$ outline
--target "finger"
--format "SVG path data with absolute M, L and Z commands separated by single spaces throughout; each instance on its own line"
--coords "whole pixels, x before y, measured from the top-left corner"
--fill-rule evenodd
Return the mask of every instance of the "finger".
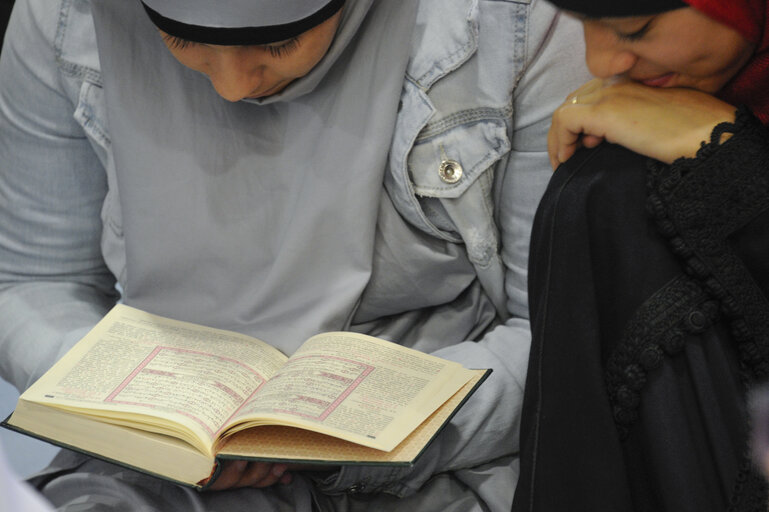
M 567 104 L 573 103 L 573 98 L 582 96 L 591 92 L 599 89 L 603 87 L 603 80 L 595 78 L 587 82 L 578 88 L 573 91 L 566 97 L 565 102 Z
M 574 145 L 564 146 L 563 145 L 559 151 L 558 158 L 559 165 L 565 162 L 569 159 L 576 153 L 577 149 L 581 146 L 575 143 Z
M 593 79 L 583 85 L 579 88 L 575 90 L 570 98 L 570 103 L 585 103 L 587 98 L 603 90 L 606 86 L 604 80 L 600 79 Z
M 245 470 L 241 475 L 240 480 L 234 485 L 237 487 L 256 487 L 264 479 L 269 479 L 270 474 L 272 468 L 272 464 L 259 462 L 253 462 L 248 464 Z
M 581 139 L 584 128 L 581 122 L 581 116 L 576 111 L 580 110 L 580 104 L 569 105 L 559 108 L 554 115 L 551 128 L 554 132 L 553 142 L 554 146 L 552 150 L 557 164 L 561 164 L 570 158 L 581 145 Z
M 582 145 L 587 148 L 592 148 L 596 147 L 601 144 L 605 138 L 594 135 L 584 134 L 581 141 Z
M 587 91 L 577 93 L 566 103 L 562 106 L 588 105 L 600 103 L 607 95 L 607 88 L 595 88 Z
M 571 143 L 564 142 L 564 138 L 558 136 L 558 129 L 549 132 L 548 139 L 548 155 L 551 166 L 553 170 L 557 169 L 561 164 L 567 160 L 582 146 L 581 135 L 579 134 L 573 139 Z
M 551 167 L 554 171 L 558 167 L 559 163 L 557 159 L 557 145 L 556 130 L 551 126 L 548 132 L 547 145 L 548 155 Z
M 606 87 L 606 80 L 600 78 L 596 78 L 587 82 L 581 87 L 577 90 L 577 94 L 580 96 L 586 95 L 602 89 Z
M 231 488 L 236 485 L 245 470 L 247 465 L 247 461 L 224 461 L 221 465 L 221 469 L 219 474 L 213 484 L 207 489 L 215 491 Z
M 556 110 L 553 115 L 552 122 L 548 135 L 548 155 L 552 169 L 554 170 L 575 152 L 580 142 L 580 133 L 572 133 L 564 122 L 566 118 L 564 113 L 571 105 L 565 105 Z
M 237 487 L 258 487 L 256 488 L 268 487 L 282 481 L 284 476 L 287 472 L 288 466 L 284 464 L 251 463 L 253 467 L 249 468 L 238 483 Z M 290 482 L 290 476 L 287 481 Z

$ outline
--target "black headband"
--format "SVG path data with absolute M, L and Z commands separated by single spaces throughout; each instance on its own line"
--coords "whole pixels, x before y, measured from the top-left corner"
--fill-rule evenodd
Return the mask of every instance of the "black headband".
M 562 9 L 587 16 L 591 18 L 637 16 L 654 14 L 679 8 L 686 7 L 686 3 L 680 0 L 558 0 L 549 0 L 552 4 Z
M 152 9 L 142 2 L 144 8 L 153 23 L 161 30 L 172 36 L 191 41 L 205 44 L 235 46 L 246 45 L 263 45 L 288 40 L 319 25 L 330 18 L 342 8 L 345 0 L 331 0 L 324 7 L 307 17 L 297 21 L 285 24 L 259 27 L 247 27 L 227 28 L 192 25 L 167 18 Z

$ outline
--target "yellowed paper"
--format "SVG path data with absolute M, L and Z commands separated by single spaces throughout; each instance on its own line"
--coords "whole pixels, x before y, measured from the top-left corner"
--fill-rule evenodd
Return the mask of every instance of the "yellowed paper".
M 408 437 L 389 452 L 379 450 L 308 430 L 281 426 L 262 426 L 242 431 L 227 438 L 223 446 L 218 450 L 219 454 L 231 458 L 251 458 L 265 460 L 291 460 L 312 463 L 354 463 L 358 464 L 387 462 L 392 463 L 412 463 L 416 458 L 485 374 L 484 370 L 476 370 L 473 378 L 415 429 Z
M 285 356 L 267 344 L 246 336 L 163 318 L 119 304 L 62 361 L 24 393 L 23 399 L 103 417 L 107 421 L 160 433 L 177 435 L 209 454 L 213 441 L 224 425 L 275 372 L 286 360 Z
M 101 422 L 177 437 L 212 457 L 219 438 L 252 426 L 273 424 L 300 427 L 384 451 L 390 451 L 473 377 L 474 373 L 455 363 L 365 335 L 346 332 L 324 333 L 310 338 L 290 359 L 260 340 L 239 334 L 161 317 L 119 304 L 82 340 L 62 360 L 21 396 L 21 400 L 82 414 Z
M 380 450 L 391 450 L 472 377 L 474 372 L 465 369 L 459 364 L 415 351 L 373 337 L 347 332 L 333 332 L 315 336 L 309 339 L 262 389 L 257 400 L 249 402 L 234 420 L 246 422 L 231 431 L 237 431 L 254 424 L 264 424 L 274 420 L 342 438 Z

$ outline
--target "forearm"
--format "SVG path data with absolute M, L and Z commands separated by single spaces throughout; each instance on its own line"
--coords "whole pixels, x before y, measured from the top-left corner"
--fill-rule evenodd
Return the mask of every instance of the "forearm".
M 28 387 L 50 367 L 102 317 L 114 300 L 95 288 L 69 283 L 34 282 L 0 289 L 0 375 L 22 391 Z

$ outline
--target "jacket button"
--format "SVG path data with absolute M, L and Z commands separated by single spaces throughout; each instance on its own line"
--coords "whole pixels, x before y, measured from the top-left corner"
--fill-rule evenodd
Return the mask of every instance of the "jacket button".
M 440 179 L 447 184 L 453 184 L 458 182 L 461 178 L 463 174 L 463 168 L 456 160 L 443 160 L 440 165 L 439 172 Z

